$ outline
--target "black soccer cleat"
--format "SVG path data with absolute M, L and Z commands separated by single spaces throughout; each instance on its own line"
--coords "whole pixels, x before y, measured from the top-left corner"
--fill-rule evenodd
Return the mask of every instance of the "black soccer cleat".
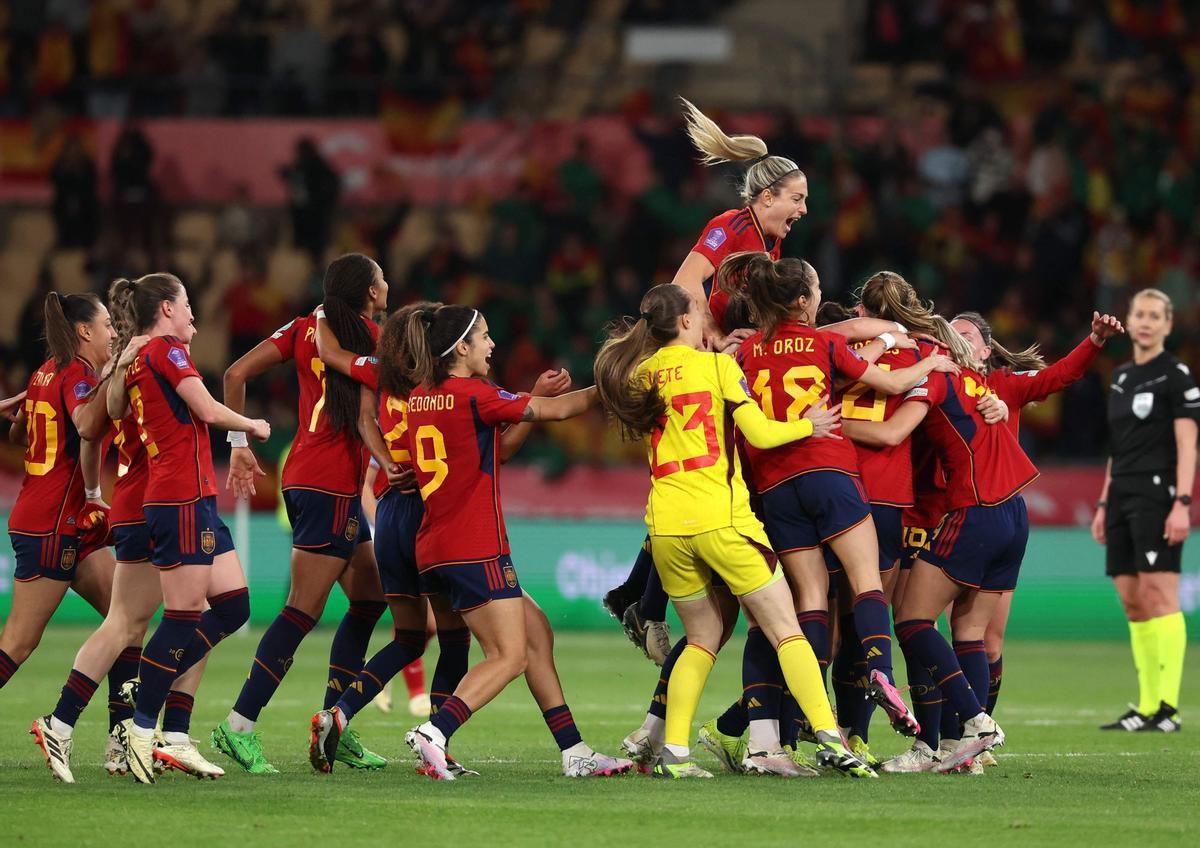
M 1181 725 L 1178 715 L 1178 711 L 1163 700 L 1155 715 L 1146 719 L 1146 723 L 1139 730 L 1143 732 L 1160 732 L 1171 733 L 1181 731 Z
M 1100 730 L 1111 730 L 1131 732 L 1135 732 L 1144 729 L 1150 720 L 1149 717 L 1138 712 L 1137 709 L 1131 706 L 1129 710 L 1114 722 L 1100 726 Z
M 622 621 L 625 610 L 632 604 L 637 602 L 641 596 L 640 589 L 636 594 L 625 583 L 607 592 L 602 599 L 602 605 L 609 614 L 618 621 Z

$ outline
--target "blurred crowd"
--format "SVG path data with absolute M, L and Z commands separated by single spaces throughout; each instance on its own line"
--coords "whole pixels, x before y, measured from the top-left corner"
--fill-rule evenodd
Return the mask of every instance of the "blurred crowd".
M 845 131 L 843 121 L 813 122 L 801 116 L 770 116 L 768 149 L 797 160 L 810 178 L 809 214 L 792 230 L 783 252 L 809 259 L 821 274 L 824 297 L 852 304 L 855 287 L 876 269 L 899 270 L 945 314 L 972 308 L 990 317 L 996 337 L 1012 350 L 1036 341 L 1050 360 L 1062 356 L 1086 334 L 1093 308 L 1122 316 L 1132 291 L 1152 285 L 1168 293 L 1176 306 L 1175 332 L 1167 345 L 1189 362 L 1200 363 L 1200 259 L 1197 236 L 1200 42 L 1196 3 L 1156 2 L 939 3 L 872 0 L 863 22 L 860 58 L 900 70 L 916 63 L 941 63 L 949 72 L 914 88 L 902 112 L 886 115 L 882 131 L 865 136 Z M 482 307 L 497 341 L 497 380 L 515 390 L 527 390 L 541 369 L 565 364 L 584 383 L 606 321 L 636 312 L 640 296 L 651 284 L 669 280 L 710 217 L 734 205 L 735 167 L 701 168 L 671 107 L 627 110 L 627 117 L 653 165 L 654 179 L 637 198 L 621 198 L 604 180 L 585 141 L 552 170 L 531 160 L 515 193 L 469 210 L 487 224 L 482 239 L 466 240 L 448 210 L 434 210 L 433 234 L 415 256 L 392 249 L 417 216 L 429 219 L 430 209 L 338 209 L 337 177 L 316 148 L 299 146 L 294 165 L 281 174 L 293 199 L 287 210 L 264 210 L 240 200 L 219 211 L 220 239 L 240 257 L 239 279 L 222 298 L 234 357 L 320 298 L 319 268 L 330 255 L 358 249 L 378 257 L 391 283 L 392 307 L 418 297 L 467 303 Z M 82 146 L 70 146 L 53 172 L 59 239 L 92 251 L 96 284 L 101 287 L 130 239 L 149 256 L 171 258 L 167 234 L 158 228 L 147 141 L 131 128 L 108 163 L 94 163 Z M 1034 458 L 1096 459 L 1103 452 L 1106 373 L 1128 355 L 1128 345 L 1117 340 L 1086 380 L 1023 415 L 1023 440 Z M 596 417 L 559 426 L 532 443 L 527 455 L 558 469 L 573 461 L 616 463 L 637 454 Z M 288 241 L 312 257 L 314 272 L 289 299 L 265 284 L 263 247 Z M 103 239 L 96 167 L 111 171 L 113 220 L 127 220 L 117 241 Z M 280 378 L 260 394 L 273 421 L 295 420 L 288 380 Z M 242 1 L 261 25 L 285 26 L 291 18 L 270 16 L 295 4 Z M 575 4 L 482 3 L 506 21 L 519 22 L 523 12 Z M 8 363 L 30 343 L 42 292 L 31 297 L 18 346 L 9 348 Z M 426 10 L 454 5 L 334 2 L 333 6 Z M 908 119 L 928 128 L 919 145 L 902 142 Z M 643 13 L 674 14 L 673 3 L 647 3 Z M 740 117 L 717 113 L 719 123 L 736 131 Z M 78 19 L 93 27 L 100 1 Z M 199 293 L 209 282 L 202 274 L 187 281 Z

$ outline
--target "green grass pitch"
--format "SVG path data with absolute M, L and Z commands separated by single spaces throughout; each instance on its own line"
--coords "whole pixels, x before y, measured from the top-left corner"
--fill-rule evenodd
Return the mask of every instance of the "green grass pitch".
M 75 786 L 56 785 L 27 732 L 32 718 L 50 710 L 85 629 L 52 627 L 31 659 L 0 695 L 0 840 L 3 846 L 149 844 L 221 846 L 447 844 L 467 845 L 668 845 L 877 844 L 1163 845 L 1195 844 L 1200 786 L 1200 728 L 1187 725 L 1179 735 L 1100 733 L 1095 727 L 1120 713 L 1134 686 L 1128 647 L 1117 643 L 1012 642 L 1006 654 L 1004 693 L 998 713 L 1010 742 L 985 777 L 906 775 L 861 782 L 831 777 L 791 781 L 718 774 L 717 780 L 668 783 L 639 776 L 573 781 L 560 777 L 557 751 L 525 687 L 516 683 L 455 736 L 455 753 L 483 775 L 446 784 L 415 775 L 402 735 L 414 721 L 403 711 L 385 715 L 370 707 L 354 722 L 368 746 L 393 759 L 389 769 L 368 775 L 341 767 L 330 777 L 312 773 L 306 757 L 308 717 L 320 705 L 330 628 L 313 632 L 260 724 L 269 757 L 283 774 L 252 779 L 216 753 L 210 755 L 231 773 L 214 783 L 174 774 L 147 788 L 103 774 L 104 684 L 77 729 L 74 757 Z M 610 753 L 641 720 L 656 672 L 618 633 L 558 635 L 557 655 L 569 702 L 587 741 Z M 233 638 L 217 649 L 198 697 L 192 731 L 207 752 L 207 732 L 230 709 L 258 637 Z M 706 691 L 697 721 L 712 717 L 739 689 L 741 641 L 736 638 L 722 654 Z M 876 751 L 891 755 L 906 746 L 877 716 L 873 740 Z M 1200 662 L 1194 649 L 1185 680 L 1184 706 L 1200 702 Z M 715 762 L 702 750 L 698 759 L 715 771 Z

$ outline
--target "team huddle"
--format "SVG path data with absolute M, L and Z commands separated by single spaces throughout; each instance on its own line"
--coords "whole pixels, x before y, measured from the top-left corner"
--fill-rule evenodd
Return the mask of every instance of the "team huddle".
M 192 314 L 183 282 L 165 272 L 113 283 L 106 305 L 92 295 L 47 296 L 45 325 L 50 357 L 29 380 L 12 433 L 27 444 L 24 483 L 8 524 L 17 561 L 12 613 L 0 637 L 0 688 L 28 657 L 69 586 L 105 617 L 78 652 L 57 704 L 30 730 L 56 778 L 71 783 L 72 729 L 106 676 L 111 717 L 104 768 L 149 784 L 167 768 L 209 778 L 223 775 L 189 737 L 193 699 L 209 653 L 250 618 L 247 584 L 230 533 L 218 515 L 209 426 L 227 431 L 232 453 L 226 486 L 245 497 L 262 474 L 250 442 L 270 437 L 269 422 L 243 416 L 247 380 L 291 361 L 300 382 L 298 432 L 282 471 L 283 496 L 294 539 L 288 602 L 263 634 L 229 715 L 211 732 L 212 747 L 252 775 L 276 772 L 256 725 L 337 583 L 351 603 L 333 638 L 322 708 L 312 716 L 309 757 L 314 769 L 385 767 L 351 726 L 354 717 L 423 653 L 434 629 L 441 649 L 431 682 L 429 718 L 404 734 L 421 773 L 442 780 L 477 774 L 449 753 L 454 733 L 517 677 L 524 676 L 571 778 L 639 771 L 663 778 L 711 777 L 690 755 L 695 711 L 717 653 L 744 614 L 743 688 L 723 714 L 700 725 L 699 740 L 730 772 L 799 777 L 830 771 L 868 779 L 880 772 L 981 772 L 1006 737 L 996 718 L 1003 632 L 1030 531 L 1022 492 L 1039 474 L 1016 440 L 1021 410 L 1080 379 L 1122 322 L 1094 313 L 1090 333 L 1066 358 L 1047 366 L 1035 349 L 1009 353 L 976 312 L 943 318 L 899 274 L 881 270 L 863 283 L 853 309 L 822 301 L 820 279 L 807 261 L 780 258 L 782 241 L 806 210 L 808 182 L 800 168 L 751 136 L 731 137 L 686 102 L 690 138 L 708 163 L 748 161 L 742 205 L 711 220 L 671 282 L 648 290 L 635 317 L 614 321 L 595 359 L 595 386 L 574 390 L 566 370 L 544 372 L 528 393 L 511 393 L 489 381 L 493 342 L 485 316 L 471 306 L 419 302 L 381 318 L 389 290 L 377 263 L 357 253 L 339 257 L 325 271 L 323 305 L 275 332 L 227 369 L 222 404 L 209 393 L 191 359 Z M 565 420 L 598 406 L 628 438 L 644 441 L 650 470 L 646 540 L 628 581 L 605 601 L 662 666 L 644 721 L 610 757 L 584 743 L 559 681 L 549 621 L 521 586 L 505 529 L 498 475 L 538 421 Z M 869 730 L 877 707 L 912 748 L 883 763 L 871 752 Z M 102 499 L 99 475 L 112 446 L 118 465 L 111 506 Z M 368 658 L 370 636 L 385 611 L 392 617 L 393 639 Z M 661 625 L 669 599 L 686 631 L 672 647 Z M 893 630 L 907 668 L 908 699 L 894 681 Z M 362 494 L 373 465 L 374 522 L 364 510 Z M 469 666 L 472 636 L 485 658 Z M 147 641 L 148 624 L 161 604 L 162 619 Z M 934 624 L 946 612 L 952 643 Z

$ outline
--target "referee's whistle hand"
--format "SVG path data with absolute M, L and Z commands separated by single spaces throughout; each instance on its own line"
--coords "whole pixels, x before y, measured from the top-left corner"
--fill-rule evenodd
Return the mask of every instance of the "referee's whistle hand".
M 1106 511 L 1104 507 L 1100 507 L 1096 511 L 1095 515 L 1091 524 L 1091 532 L 1093 537 L 1098 544 L 1102 545 L 1106 545 L 1106 536 L 1105 519 Z
M 1190 517 L 1188 507 L 1177 502 L 1169 514 L 1164 526 L 1164 538 L 1170 546 L 1181 544 L 1186 538 L 1190 529 Z

